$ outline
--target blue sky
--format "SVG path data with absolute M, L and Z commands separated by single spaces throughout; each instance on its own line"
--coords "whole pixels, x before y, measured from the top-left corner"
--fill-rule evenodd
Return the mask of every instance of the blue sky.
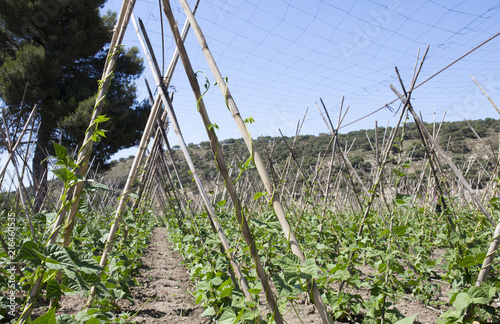
M 380 126 L 393 125 L 396 121 L 393 110 L 398 110 L 398 102 L 364 119 L 359 119 L 393 101 L 396 97 L 389 87 L 390 83 L 400 88 L 394 69 L 397 65 L 407 87 L 410 82 L 418 49 L 430 45 L 429 53 L 417 83 L 422 82 L 486 40 L 500 32 L 500 8 L 498 0 L 466 1 L 437 0 L 433 1 L 374 0 L 343 1 L 322 0 L 202 0 L 196 16 L 223 76 L 228 76 L 230 88 L 243 118 L 253 117 L 256 122 L 249 127 L 252 137 L 279 135 L 279 128 L 286 135 L 293 135 L 298 122 L 309 108 L 301 134 L 313 134 L 326 133 L 327 129 L 315 105 L 321 97 L 327 106 L 332 119 L 336 120 L 341 99 L 345 94 L 345 106 L 350 108 L 340 132 L 373 128 L 376 120 Z M 471 79 L 471 74 L 500 106 L 500 37 L 497 37 L 415 90 L 412 97 L 414 108 L 422 114 L 424 121 L 440 120 L 446 111 L 446 121 L 500 117 Z M 220 139 L 241 137 L 218 89 L 196 38 L 191 31 L 185 44 L 193 67 L 207 76 L 212 86 L 204 98 L 212 122 L 219 126 L 218 135 Z M 196 102 L 180 62 L 171 82 L 175 89 L 174 108 L 187 143 L 197 143 L 208 140 L 196 107 Z M 137 0 L 134 13 L 143 20 L 161 66 L 163 62 L 159 5 L 158 0 Z M 164 60 L 167 67 L 175 47 L 166 21 L 164 21 L 165 52 Z M 137 82 L 140 100 L 147 96 L 144 78 L 154 85 L 154 80 L 146 63 L 145 73 Z M 130 23 L 123 44 L 128 47 L 140 45 Z M 179 3 L 175 0 L 171 4 L 181 29 L 185 18 Z M 122 0 L 108 0 L 103 10 L 120 11 Z M 134 155 L 138 148 L 130 148 L 115 154 L 112 159 Z M 170 131 L 171 146 L 178 144 L 175 135 Z M 5 162 L 6 154 L 1 154 L 0 160 Z M 195 0 L 188 0 L 191 6 Z
M 429 53 L 418 81 L 425 80 L 473 48 L 500 31 L 500 9 L 498 0 L 472 1 L 423 1 L 383 0 L 364 1 L 278 0 L 268 1 L 220 0 L 202 0 L 196 16 L 223 75 L 228 77 L 230 89 L 243 117 L 253 117 L 257 122 L 249 127 L 253 137 L 278 134 L 280 128 L 286 136 L 294 134 L 297 123 L 309 107 L 302 134 L 318 134 L 328 131 L 315 105 L 321 97 L 335 120 L 341 98 L 345 94 L 345 106 L 351 106 L 344 122 L 343 132 L 359 129 L 373 128 L 376 119 L 379 125 L 395 122 L 394 114 L 388 108 L 358 122 L 351 123 L 397 98 L 388 86 L 400 87 L 393 67 L 398 67 L 404 81 L 409 86 L 418 50 L 430 45 Z M 413 106 L 422 113 L 424 121 L 433 121 L 435 109 L 438 121 L 447 112 L 445 121 L 500 117 L 471 80 L 471 74 L 484 87 L 492 98 L 500 102 L 500 82 L 498 75 L 500 64 L 500 36 L 420 87 L 413 93 Z M 218 89 L 195 36 L 191 31 L 185 44 L 193 67 L 206 75 L 213 86 L 204 97 L 211 120 L 219 126 L 218 134 L 220 139 L 241 137 Z M 187 143 L 207 140 L 191 89 L 180 61 L 171 85 L 175 86 L 174 108 Z M 160 14 L 158 0 L 137 0 L 134 14 L 144 21 L 158 60 L 162 66 Z M 175 46 L 167 24 L 164 20 L 165 50 L 165 67 L 170 60 Z M 123 43 L 128 47 L 140 45 L 130 23 Z M 181 29 L 185 18 L 178 1 L 170 1 Z M 119 11 L 122 1 L 109 0 L 104 10 Z M 137 81 L 140 98 L 147 96 L 142 78 Z M 143 77 L 153 84 L 153 78 L 147 67 Z M 136 152 L 132 148 L 116 156 L 127 156 Z M 169 134 L 173 146 L 178 142 L 173 134 Z M 397 102 L 390 107 L 396 110 L 399 106 Z

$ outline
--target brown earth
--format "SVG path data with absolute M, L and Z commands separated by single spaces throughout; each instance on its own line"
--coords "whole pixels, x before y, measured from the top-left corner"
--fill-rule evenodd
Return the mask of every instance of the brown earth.
M 189 294 L 193 284 L 189 279 L 188 271 L 182 264 L 183 258 L 167 240 L 165 228 L 155 228 L 152 233 L 149 246 L 146 253 L 142 256 L 143 265 L 140 270 L 140 275 L 136 278 L 139 285 L 131 289 L 135 304 L 125 301 L 120 303 L 124 310 L 137 315 L 132 319 L 137 323 L 145 324 L 162 323 L 209 323 L 211 320 L 198 316 L 203 312 L 203 308 L 195 304 L 193 296 Z

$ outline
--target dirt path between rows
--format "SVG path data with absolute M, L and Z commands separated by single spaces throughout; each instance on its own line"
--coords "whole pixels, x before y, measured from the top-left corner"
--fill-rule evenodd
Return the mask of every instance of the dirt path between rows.
M 153 230 L 148 247 L 142 258 L 143 264 L 139 270 L 139 274 L 135 276 L 138 283 L 137 287 L 132 287 L 131 291 L 134 303 L 124 300 L 117 302 L 122 308 L 120 312 L 126 312 L 134 316 L 130 322 L 140 324 L 170 323 L 205 324 L 212 322 L 209 318 L 200 317 L 203 308 L 195 304 L 193 296 L 189 292 L 193 289 L 193 284 L 189 279 L 188 270 L 182 265 L 183 257 L 175 250 L 174 245 L 167 241 L 166 228 L 157 227 Z M 319 315 L 314 306 L 304 298 L 299 298 L 295 303 L 296 312 L 290 309 L 283 315 L 288 324 L 321 323 Z M 419 303 L 402 299 L 397 304 L 397 308 L 406 316 L 417 314 L 416 323 L 428 324 L 436 322 L 440 314 L 439 310 L 431 310 Z M 74 314 L 82 309 L 86 300 L 79 296 L 63 296 L 61 302 L 62 306 L 58 313 Z M 264 315 L 269 312 L 263 292 L 261 295 L 260 309 Z M 365 300 L 369 298 L 369 292 L 363 290 L 350 292 L 360 294 Z M 365 274 L 363 278 L 374 271 L 367 266 L 360 270 Z M 35 317 L 44 313 L 38 309 L 34 311 Z
M 127 301 L 120 302 L 123 310 L 132 314 L 138 313 L 132 320 L 137 323 L 142 324 L 165 323 L 209 323 L 211 320 L 198 316 L 203 312 L 202 308 L 194 303 L 194 298 L 188 292 L 192 286 L 187 270 L 182 264 L 182 257 L 167 240 L 165 228 L 158 227 L 153 230 L 148 248 L 142 258 L 143 265 L 140 269 L 140 273 L 136 278 L 138 286 L 131 289 L 135 305 Z

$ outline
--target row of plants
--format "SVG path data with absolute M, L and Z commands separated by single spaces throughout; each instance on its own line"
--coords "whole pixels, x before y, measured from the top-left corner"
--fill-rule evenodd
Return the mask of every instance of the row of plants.
M 397 193 L 391 201 L 381 193 L 378 202 L 386 204 L 369 209 L 375 190 L 367 190 L 347 176 L 343 181 L 356 195 L 350 201 L 350 206 L 326 205 L 322 214 L 324 198 L 319 190 L 313 191 L 309 179 L 304 182 L 302 204 L 288 203 L 288 220 L 305 255 L 305 261 L 291 253 L 289 245 L 265 192 L 257 192 L 250 202 L 246 199 L 243 206 L 263 267 L 274 287 L 280 314 L 291 313 L 300 318 L 303 300 L 312 300 L 309 284 L 314 279 L 333 318 L 338 321 L 374 323 L 413 323 L 416 314 L 406 318 L 394 305 L 405 297 L 442 311 L 439 323 L 494 322 L 500 320 L 494 304 L 500 290 L 500 281 L 496 278 L 498 261 L 492 265 L 492 275 L 478 287 L 474 285 L 493 234 L 492 228 L 485 216 L 453 196 L 438 202 L 449 207 L 443 209 L 428 203 L 431 196 L 419 199 L 409 194 Z M 41 300 L 51 300 L 50 309 L 32 322 L 43 323 L 50 319 L 62 323 L 98 323 L 131 321 L 132 314 L 120 313 L 116 302 L 121 299 L 131 299 L 129 288 L 136 284 L 132 276 L 140 265 L 140 257 L 147 244 L 148 237 L 154 223 L 149 209 L 125 211 L 115 242 L 116 248 L 110 253 L 105 267 L 99 266 L 108 236 L 109 225 L 116 221 L 113 207 L 96 212 L 87 199 L 81 199 L 70 246 L 65 246 L 63 237 L 49 245 L 56 217 L 73 203 L 68 194 L 77 184 L 85 184 L 80 198 L 108 188 L 94 181 L 86 181 L 74 172 L 79 166 L 62 146 L 54 144 L 56 155 L 54 173 L 63 184 L 59 210 L 54 213 L 40 213 L 27 220 L 24 213 L 3 212 L 1 221 L 6 225 L 12 219 L 19 219 L 13 240 L 17 254 L 12 258 L 5 248 L 0 256 L 7 265 L 1 270 L 7 275 L 1 283 L 3 316 L 8 319 L 9 300 L 5 297 L 11 289 L 8 278 L 14 277 L 19 293 L 16 303 L 29 308 L 31 291 L 40 281 Z M 192 279 L 197 282 L 194 299 L 205 307 L 204 315 L 225 324 L 248 321 L 274 322 L 273 314 L 264 307 L 261 281 L 235 215 L 224 199 L 213 206 L 233 249 L 224 252 L 206 213 L 197 214 L 193 219 L 178 220 L 184 214 L 171 186 L 164 185 L 165 194 L 172 198 L 169 211 L 164 208 L 170 236 L 186 259 Z M 63 295 L 87 293 L 94 286 L 98 297 L 92 307 L 75 315 L 63 314 L 56 316 L 57 302 Z M 413 162 L 403 160 L 404 127 L 402 135 L 397 139 L 391 181 L 395 189 L 407 178 Z M 251 299 L 245 297 L 230 267 L 226 252 L 234 254 L 247 283 Z M 236 184 L 253 171 L 252 158 L 238 164 L 239 171 L 234 174 Z M 497 198 L 491 198 L 488 207 L 495 220 L 500 216 Z M 16 273 L 9 272 L 9 258 L 19 266 Z M 446 300 L 436 298 L 444 286 L 448 291 Z M 285 194 L 281 201 L 294 202 L 294 198 Z M 1 237 L 10 235 L 5 225 Z M 436 251 L 444 252 L 438 259 L 435 255 Z M 339 167 L 339 178 L 345 170 Z
M 323 219 L 315 212 L 305 212 L 301 217 L 296 235 L 307 256 L 304 263 L 291 253 L 275 215 L 270 211 L 250 214 L 249 221 L 264 268 L 274 283 L 281 314 L 293 312 L 300 318 L 300 304 L 308 297 L 307 280 L 315 277 L 323 299 L 334 319 L 341 322 L 386 323 L 413 323 L 417 314 L 405 317 L 394 305 L 403 298 L 441 311 L 438 323 L 497 323 L 500 319 L 497 305 L 500 288 L 498 276 L 498 260 L 492 265 L 492 274 L 478 288 L 474 285 L 493 233 L 490 223 L 471 206 L 455 206 L 452 197 L 448 202 L 452 207 L 445 212 L 436 213 L 435 206 L 412 206 L 410 195 L 397 195 L 383 215 L 371 211 L 365 223 L 370 228 L 357 235 L 362 217 L 361 211 L 354 211 L 329 209 Z M 197 233 L 191 222 L 185 222 L 181 229 L 173 216 L 168 223 L 168 235 L 184 257 L 192 279 L 196 282 L 195 300 L 207 310 L 202 314 L 225 324 L 258 320 L 273 323 L 272 314 L 259 311 L 259 301 L 263 302 L 262 288 L 249 255 L 248 248 L 241 236 L 235 216 L 225 209 L 226 201 L 219 201 L 216 206 L 220 220 L 246 277 L 254 302 L 248 302 L 230 274 L 230 265 L 215 234 L 211 233 L 206 214 L 197 215 L 196 220 L 201 226 L 202 233 Z M 493 198 L 488 206 L 497 219 L 500 214 L 497 198 Z M 299 221 L 300 210 L 291 210 L 288 216 L 292 224 Z M 256 204 L 268 205 L 261 195 L 255 195 Z M 444 288 L 446 295 L 439 298 Z
M 328 184 L 325 194 L 319 187 L 320 158 L 309 180 L 294 154 L 290 153 L 284 167 L 279 167 L 269 161 L 268 167 L 273 174 L 274 188 L 271 196 L 267 192 L 256 192 L 253 201 L 244 199 L 242 210 L 249 224 L 252 235 L 251 245 L 237 213 L 234 214 L 223 199 L 213 206 L 233 249 L 224 253 L 215 235 L 215 226 L 211 227 L 206 214 L 197 215 L 196 223 L 205 225 L 201 229 L 214 228 L 214 234 L 209 231 L 200 233 L 197 226 L 169 224 L 169 233 L 179 249 L 185 255 L 192 277 L 197 282 L 195 298 L 206 310 L 203 314 L 225 324 L 245 321 L 275 322 L 262 299 L 264 282 L 251 248 L 254 243 L 269 280 L 273 283 L 277 309 L 282 314 L 293 312 L 300 318 L 302 300 L 314 300 L 314 288 L 317 285 L 322 301 L 313 301 L 318 308 L 324 303 L 334 320 L 365 323 L 413 323 L 418 314 L 410 314 L 408 318 L 395 305 L 405 298 L 433 309 L 442 315 L 436 321 L 441 324 L 480 321 L 485 323 L 499 321 L 499 315 L 494 306 L 500 290 L 500 281 L 495 276 L 498 262 L 489 265 L 493 274 L 475 285 L 494 234 L 492 225 L 500 217 L 495 198 L 489 201 L 489 211 L 478 212 L 467 200 L 448 194 L 454 190 L 441 187 L 451 185 L 441 168 L 436 172 L 436 156 L 429 157 L 427 164 L 421 164 L 416 168 L 411 156 L 403 153 L 408 129 L 407 117 L 399 132 L 391 133 L 376 171 L 370 174 L 369 190 L 339 146 L 341 156 L 339 171 L 333 170 L 338 180 L 342 179 L 350 193 L 344 204 L 326 203 Z M 278 199 L 288 204 L 287 220 L 305 256 L 305 259 L 294 252 L 272 199 L 276 195 L 284 195 Z M 248 291 L 253 295 L 245 302 L 225 253 L 234 254 L 247 281 Z M 287 163 L 293 160 L 297 166 L 296 180 L 300 174 L 303 181 L 299 186 L 302 193 L 298 200 L 292 188 L 292 196 L 287 196 Z M 433 188 L 423 197 L 403 192 L 420 187 L 415 180 L 425 178 L 427 181 L 426 187 Z M 236 164 L 240 170 L 233 182 L 237 184 L 241 174 L 252 169 L 253 151 L 250 160 Z M 246 184 L 246 189 L 255 192 L 258 184 Z M 406 175 L 419 169 L 418 176 L 412 179 Z M 383 177 L 389 188 L 378 188 Z M 267 301 L 272 309 L 274 302 L 266 293 Z M 489 184 L 498 185 L 498 179 L 490 179 Z M 232 202 L 238 211 L 240 202 Z M 423 140 L 428 155 L 429 144 Z M 426 168 L 432 173 L 426 179 Z M 271 156 L 276 146 L 271 147 Z
M 108 191 L 107 186 L 93 181 L 86 181 L 74 172 L 78 166 L 65 148 L 54 143 L 56 153 L 55 162 L 59 167 L 52 171 L 63 183 L 58 212 L 42 212 L 27 218 L 25 211 L 3 210 L 0 214 L 0 233 L 2 237 L 7 238 L 12 249 L 5 248 L 0 251 L 1 268 L 0 285 L 0 320 L 15 322 L 22 310 L 27 308 L 31 302 L 38 313 L 33 323 L 104 323 L 126 322 L 133 314 L 119 313 L 118 301 L 122 299 L 133 300 L 129 289 L 137 284 L 133 276 L 141 265 L 141 257 L 148 244 L 150 233 L 156 222 L 151 210 L 146 207 L 132 211 L 126 211 L 116 239 L 116 247 L 110 255 L 106 267 L 101 267 L 99 263 L 108 238 L 109 226 L 113 221 L 114 208 L 111 204 L 100 210 L 91 205 L 94 199 L 84 199 L 94 197 L 97 191 Z M 65 245 L 63 236 L 59 237 L 54 243 L 50 243 L 54 225 L 59 214 L 67 210 L 73 201 L 67 202 L 66 197 L 75 184 L 85 182 L 76 217 L 70 244 Z M 60 298 L 65 295 L 82 295 L 82 301 L 92 287 L 96 288 L 96 299 L 92 306 L 75 314 L 56 314 Z M 33 296 L 32 291 L 38 285 L 40 294 Z M 50 307 L 44 304 L 50 300 Z M 31 315 L 26 321 L 31 323 Z M 33 300 L 39 299 L 36 304 Z
M 54 213 L 40 213 L 33 217 L 35 228 L 40 235 L 36 244 L 28 227 L 18 224 L 15 234 L 15 244 L 19 247 L 17 255 L 12 261 L 19 266 L 21 273 L 15 273 L 15 287 L 9 287 L 8 280 L 12 273 L 9 270 L 11 263 L 5 251 L 0 252 L 0 260 L 3 265 L 0 269 L 0 321 L 16 320 L 10 314 L 8 294 L 9 290 L 15 291 L 15 305 L 20 306 L 25 302 L 27 294 L 41 268 L 47 269 L 43 275 L 43 292 L 40 297 L 38 315 L 46 313 L 33 321 L 33 323 L 71 323 L 125 323 L 133 314 L 120 313 L 117 302 L 122 299 L 133 300 L 129 289 L 137 285 L 134 276 L 141 265 L 141 257 L 147 247 L 151 230 L 156 222 L 148 210 L 134 216 L 130 212 L 124 220 L 124 227 L 128 226 L 128 239 L 117 247 L 110 258 L 109 265 L 104 268 L 99 267 L 100 256 L 105 244 L 112 213 L 89 213 L 85 206 L 81 206 L 78 217 L 85 221 L 79 222 L 75 229 L 75 239 L 69 248 L 64 248 L 60 245 L 49 245 L 45 247 L 39 242 L 45 242 L 48 236 L 55 217 Z M 60 298 L 64 295 L 81 295 L 83 301 L 91 286 L 97 287 L 97 299 L 93 307 L 75 314 L 60 314 L 56 317 L 57 307 L 49 309 L 45 302 L 53 298 Z M 0 224 L 5 224 L 9 213 L 4 210 L 0 215 Z M 5 237 L 5 227 L 1 226 L 0 233 Z M 9 215 L 21 220 L 24 215 Z M 117 240 L 123 240 L 122 233 Z M 20 308 L 16 307 L 16 316 Z M 102 277 L 97 275 L 102 271 Z M 57 273 L 62 274 L 58 279 Z
M 87 128 L 81 134 L 85 138 L 77 153 L 71 155 L 66 147 L 53 142 L 54 155 L 40 162 L 41 147 L 36 148 L 32 176 L 37 187 L 34 199 L 23 191 L 23 179 L 18 177 L 19 196 L 22 203 L 22 212 L 18 212 L 19 208 L 3 211 L 1 222 L 9 224 L 0 231 L 3 249 L 0 253 L 2 264 L 1 271 L 9 275 L 1 280 L 0 320 L 21 324 L 30 323 L 105 323 L 126 322 L 131 315 L 126 313 L 118 314 L 117 300 L 131 299 L 130 288 L 137 284 L 133 276 L 141 263 L 140 258 L 147 244 L 154 222 L 149 208 L 142 204 L 140 209 L 126 207 L 131 197 L 139 201 L 139 196 L 131 192 L 131 184 L 119 200 L 116 208 L 116 198 L 104 201 L 95 194 L 98 190 L 110 191 L 106 186 L 96 181 L 88 171 L 93 145 L 98 148 L 107 130 L 100 127 L 111 119 L 101 114 L 122 46 L 115 33 L 107 56 L 102 78 L 98 83 L 97 95 L 89 97 L 87 104 L 95 103 L 87 111 L 91 117 Z M 60 300 L 63 295 L 82 295 L 81 311 L 76 314 L 56 314 Z M 56 204 L 52 201 L 46 185 L 48 162 L 52 166 L 51 171 L 61 185 Z M 40 167 L 35 163 L 43 164 L 46 172 L 42 177 L 34 171 Z M 5 244 L 3 237 L 8 237 L 9 247 Z M 144 131 L 143 138 L 149 136 L 149 131 Z M 117 25 L 125 23 L 121 16 Z M 50 301 L 49 307 L 44 307 L 44 303 Z M 36 107 L 30 117 L 36 113 Z M 136 128 L 133 132 L 141 133 Z M 3 174 L 0 182 L 4 181 Z
M 500 320 L 495 304 L 500 290 L 497 261 L 493 264 L 492 273 L 480 287 L 473 286 L 494 232 L 484 216 L 469 206 L 459 206 L 453 197 L 447 201 L 451 208 L 438 214 L 433 206 L 419 206 L 412 203 L 411 195 L 396 195 L 382 215 L 372 210 L 364 223 L 370 229 L 357 234 L 363 217 L 361 210 L 327 208 L 324 218 L 318 215 L 317 208 L 323 200 L 311 201 L 307 211 L 297 207 L 289 209 L 288 217 L 291 224 L 296 224 L 296 235 L 307 257 L 304 263 L 292 254 L 275 215 L 262 193 L 254 195 L 253 203 L 261 206 L 259 213 L 252 212 L 256 206 L 244 206 L 264 267 L 274 285 L 281 314 L 292 312 L 300 318 L 300 305 L 308 298 L 307 279 L 315 278 L 325 303 L 335 320 L 370 323 L 412 323 L 416 316 L 405 317 L 393 306 L 404 297 L 443 311 L 438 323 L 495 322 Z M 156 221 L 148 209 L 126 213 L 116 241 L 116 247 L 104 269 L 98 266 L 107 237 L 113 210 L 98 212 L 92 211 L 86 200 L 82 200 L 77 216 L 79 220 L 74 230 L 72 244 L 66 248 L 56 244 L 45 246 L 57 213 L 39 213 L 32 217 L 35 238 L 28 224 L 19 221 L 13 238 L 18 251 L 13 261 L 19 265 L 19 273 L 15 273 L 16 304 L 22 304 L 40 270 L 44 268 L 42 300 L 59 299 L 62 295 L 84 294 L 94 285 L 97 289 L 97 300 L 94 307 L 76 314 L 56 314 L 56 307 L 32 322 L 45 323 L 52 319 L 60 323 L 102 323 L 131 321 L 134 314 L 120 313 L 117 300 L 131 299 L 130 290 L 136 283 L 133 276 L 140 265 L 140 256 L 147 247 L 149 234 Z M 220 324 L 259 320 L 272 323 L 272 314 L 262 310 L 262 288 L 234 215 L 223 199 L 215 207 L 246 278 L 253 301 L 247 301 L 231 273 L 230 265 L 217 237 L 211 230 L 206 213 L 195 215 L 195 221 L 202 226 L 195 227 L 191 221 L 177 222 L 178 209 L 167 212 L 168 234 L 184 257 L 192 278 L 196 283 L 195 300 L 205 308 L 203 315 L 216 319 Z M 0 279 L 2 320 L 8 319 L 9 261 L 9 255 L 3 250 L 0 255 L 3 265 Z M 9 219 L 24 220 L 24 214 L 3 211 L 0 217 L 1 224 L 7 224 Z M 498 219 L 500 213 L 498 198 L 492 198 L 489 203 L 490 212 Z M 107 188 L 94 183 L 86 187 L 86 195 Z M 447 302 L 436 298 L 445 285 L 447 289 Z M 3 237 L 10 235 L 6 225 L 0 231 Z M 367 199 L 360 195 L 361 202 L 365 205 Z M 128 234 L 126 238 L 122 235 L 126 226 Z M 435 256 L 436 251 L 443 251 L 440 257 Z

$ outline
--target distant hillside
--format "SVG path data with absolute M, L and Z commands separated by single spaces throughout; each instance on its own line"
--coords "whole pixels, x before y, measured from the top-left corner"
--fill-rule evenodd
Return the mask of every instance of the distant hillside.
M 439 130 L 438 141 L 461 169 L 468 169 L 466 176 L 470 179 L 477 177 L 479 169 L 483 168 L 488 171 L 493 167 L 490 156 L 492 148 L 498 152 L 499 142 L 500 120 L 489 119 L 469 121 L 470 127 L 465 121 L 455 122 L 444 122 Z M 376 142 L 374 129 L 353 131 L 346 134 L 340 134 L 338 140 L 341 147 L 349 151 L 349 159 L 354 167 L 359 170 L 360 177 L 368 177 L 372 167 L 376 165 L 375 154 L 377 142 L 379 152 L 384 141 L 384 133 L 388 138 L 392 128 L 379 127 L 377 131 L 378 137 Z M 320 134 L 319 136 L 307 135 L 299 135 L 293 150 L 294 156 L 305 172 L 311 174 L 315 168 L 318 160 L 318 155 L 324 153 L 331 139 L 330 134 Z M 407 123 L 403 129 L 399 131 L 395 145 L 392 150 L 391 162 L 395 163 L 398 158 L 410 159 L 415 163 L 420 163 L 426 156 L 418 131 L 414 123 Z M 279 173 L 283 168 L 286 160 L 290 152 L 282 138 L 276 138 L 265 136 L 253 140 L 256 148 L 266 163 L 271 159 L 273 163 L 273 168 Z M 206 182 L 210 182 L 216 179 L 218 173 L 215 165 L 209 142 L 205 141 L 198 144 L 189 143 L 188 147 L 200 177 Z M 250 155 L 242 139 L 235 139 L 231 138 L 221 141 L 226 161 L 237 168 L 237 163 L 246 161 Z M 122 162 L 112 160 L 110 170 L 106 172 L 106 177 L 110 178 L 119 179 L 119 183 L 124 184 L 132 161 L 124 158 Z M 183 183 L 194 188 L 189 170 L 179 146 L 173 146 L 174 156 Z M 426 124 L 427 129 L 432 133 L 438 131 L 439 125 Z M 294 138 L 284 137 L 288 144 L 292 146 Z M 469 169 L 468 167 L 470 157 L 477 159 Z M 336 163 L 333 169 L 338 169 L 340 164 Z

